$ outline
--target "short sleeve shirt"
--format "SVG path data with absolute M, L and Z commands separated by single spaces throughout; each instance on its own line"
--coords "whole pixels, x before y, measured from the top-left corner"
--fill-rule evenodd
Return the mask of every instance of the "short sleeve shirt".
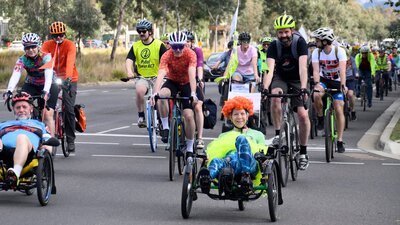
M 174 55 L 172 49 L 170 49 L 161 57 L 160 66 L 159 68 L 167 71 L 167 79 L 179 84 L 182 85 L 189 83 L 189 67 L 193 67 L 196 68 L 197 60 L 195 52 L 185 46 L 181 57 L 176 57 Z
M 253 65 L 252 67 L 251 61 L 253 57 L 257 57 L 258 55 L 257 50 L 255 47 L 251 46 L 250 45 L 246 52 L 242 52 L 241 48 L 239 46 L 237 49 L 238 65 L 236 71 L 237 72 L 238 72 L 242 75 L 249 75 L 254 74 Z
M 320 72 L 320 76 L 325 78 L 326 79 L 337 81 L 340 81 L 340 74 L 339 61 L 347 61 L 347 58 L 346 53 L 344 49 L 340 47 L 334 46 L 330 52 L 330 53 L 326 54 L 324 51 L 320 51 L 318 48 L 313 51 L 312 56 L 312 63 L 314 63 L 319 62 Z M 335 48 L 338 48 L 337 52 L 337 56 L 336 58 Z M 319 59 L 318 57 L 319 54 Z

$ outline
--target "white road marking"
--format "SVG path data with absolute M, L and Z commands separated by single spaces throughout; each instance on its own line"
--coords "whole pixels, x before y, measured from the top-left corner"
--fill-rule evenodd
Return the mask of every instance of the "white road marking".
M 120 134 L 106 134 L 103 132 L 109 132 L 110 130 L 106 130 L 108 131 L 104 131 L 96 133 L 78 133 L 75 135 L 80 136 L 91 136 L 108 137 L 120 137 L 137 138 L 141 138 L 145 137 L 147 138 L 150 136 L 146 135 L 138 135 Z M 203 137 L 203 140 L 213 140 L 217 138 L 206 137 Z M 126 128 L 119 128 L 118 129 L 124 129 Z M 113 129 L 117 129 L 117 128 L 115 128 Z M 127 127 L 129 127 L 128 125 Z
M 309 151 L 319 151 L 321 150 L 325 151 L 325 147 L 324 146 L 320 147 L 312 147 L 308 146 L 307 149 Z M 347 148 L 344 150 L 348 151 L 361 152 L 365 152 L 361 150 L 362 149 L 354 148 Z
M 136 143 L 131 144 L 134 146 L 150 146 L 150 144 L 146 144 L 138 143 L 140 144 Z M 167 146 L 167 144 L 157 144 L 158 147 L 163 147 Z
M 124 127 L 119 127 L 103 131 L 99 132 L 96 133 L 98 134 L 102 134 L 113 131 L 118 130 L 129 128 L 131 126 L 122 126 Z
M 105 142 L 74 142 L 77 144 L 92 144 L 107 145 L 119 145 L 120 143 Z
M 108 93 L 110 91 L 106 90 L 103 90 L 102 93 Z
M 400 166 L 400 163 L 382 163 L 383 166 Z
M 121 158 L 137 158 L 154 159 L 164 159 L 167 157 L 159 156 L 141 156 L 125 155 L 91 155 L 94 157 L 104 157 Z
M 365 165 L 365 163 L 353 162 L 332 162 L 332 161 L 329 163 L 328 163 L 324 161 L 310 161 L 311 164 L 328 164 L 343 165 Z
M 97 91 L 94 89 L 89 89 L 87 90 L 79 90 L 76 92 L 81 93 L 90 92 Z

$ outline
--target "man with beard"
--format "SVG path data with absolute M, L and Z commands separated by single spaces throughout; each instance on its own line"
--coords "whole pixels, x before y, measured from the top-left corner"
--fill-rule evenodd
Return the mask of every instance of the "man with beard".
M 166 48 L 162 41 L 153 38 L 153 32 L 152 23 L 145 19 L 138 21 L 136 28 L 138 34 L 141 39 L 134 43 L 127 56 L 126 61 L 126 70 L 129 78 L 134 78 L 132 77 L 138 76 L 146 78 L 152 77 L 156 77 L 158 72 L 161 57 L 167 49 Z M 136 105 L 138 112 L 138 124 L 139 128 L 145 128 L 146 126 L 145 116 L 144 109 L 144 96 L 147 92 L 150 87 L 148 82 L 144 79 L 140 79 L 136 81 Z
M 294 30 L 295 26 L 295 22 L 292 16 L 288 15 L 281 15 L 274 22 L 274 28 L 277 32 L 277 36 L 278 40 L 273 41 L 268 49 L 267 56 L 267 62 L 269 70 L 263 80 L 264 92 L 268 93 L 271 84 L 271 94 L 288 93 L 303 93 L 302 97 L 298 98 L 291 98 L 291 105 L 298 114 L 300 141 L 300 169 L 305 170 L 308 166 L 307 144 L 310 127 L 308 112 L 304 107 L 302 98 L 306 101 L 307 95 L 307 82 L 308 78 L 307 71 L 307 64 L 308 50 L 306 41 L 300 36 L 296 34 Z M 271 107 L 273 115 L 273 121 L 276 135 L 273 141 L 274 146 L 279 143 L 279 136 L 281 127 L 282 117 L 281 98 L 271 98 Z

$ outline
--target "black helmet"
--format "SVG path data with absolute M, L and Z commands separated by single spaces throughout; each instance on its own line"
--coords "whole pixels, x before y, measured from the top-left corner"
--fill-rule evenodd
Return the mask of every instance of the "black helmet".
M 246 40 L 250 41 L 251 37 L 249 33 L 247 32 L 244 32 L 240 33 L 238 40 L 240 41 L 245 40 Z
M 232 48 L 233 46 L 234 41 L 233 43 L 233 41 L 229 41 L 227 45 L 228 48 Z
M 194 36 L 192 32 L 188 31 L 184 31 L 185 35 L 186 33 L 187 39 L 187 40 L 192 41 L 194 40 Z
M 149 21 L 145 19 L 143 19 L 139 21 L 136 25 L 136 29 L 141 29 L 152 30 L 152 23 Z

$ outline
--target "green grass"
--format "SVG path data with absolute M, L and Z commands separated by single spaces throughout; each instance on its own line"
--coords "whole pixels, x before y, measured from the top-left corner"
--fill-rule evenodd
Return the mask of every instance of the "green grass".
M 399 141 L 400 139 L 400 119 L 395 126 L 391 134 L 390 139 L 393 141 Z

